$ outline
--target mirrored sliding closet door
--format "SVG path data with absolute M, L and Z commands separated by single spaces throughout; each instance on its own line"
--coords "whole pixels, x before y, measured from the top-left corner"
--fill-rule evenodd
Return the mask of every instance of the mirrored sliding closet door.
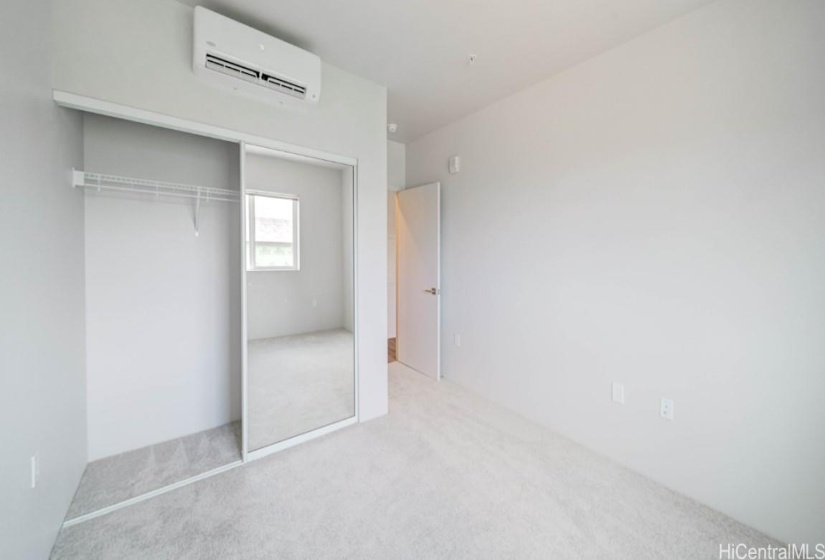
M 353 167 L 253 146 L 246 146 L 244 156 L 244 240 L 246 276 L 246 317 L 247 449 L 251 452 L 353 417 L 355 413 L 354 291 Z

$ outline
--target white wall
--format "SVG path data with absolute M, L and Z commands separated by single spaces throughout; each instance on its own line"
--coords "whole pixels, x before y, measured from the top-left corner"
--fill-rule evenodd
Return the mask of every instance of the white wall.
M 345 325 L 343 216 L 344 190 L 341 170 L 261 155 L 247 155 L 245 171 L 247 189 L 291 194 L 299 197 L 300 257 L 300 271 L 251 271 L 247 273 L 247 306 L 248 338 L 252 340 L 341 328 Z
M 152 196 L 88 192 L 86 196 L 86 286 L 89 461 L 226 424 L 240 417 L 240 224 L 238 203 L 204 203 L 200 210 L 199 237 L 194 235 L 194 202 L 168 199 L 157 201 Z M 89 171 L 220 188 L 239 189 L 239 145 L 115 119 L 88 114 L 84 116 L 84 169 Z
M 388 264 L 388 337 L 393 339 L 396 335 L 397 311 L 396 292 L 396 225 L 395 218 L 396 192 L 405 188 L 406 182 L 406 148 L 404 144 L 389 140 L 388 145 L 388 178 L 387 182 L 388 188 L 387 205 L 388 227 L 388 242 L 387 246 Z
M 407 145 L 407 184 L 443 182 L 443 368 L 448 378 L 503 403 L 620 462 L 782 540 L 825 542 L 825 391 L 825 251 L 825 71 L 825 3 L 817 1 L 730 0 L 718 2 Z M 658 418 L 659 396 L 675 399 L 675 421 Z M 612 380 L 626 384 L 626 405 L 609 402 Z M 447 158 L 458 153 L 462 159 L 462 173 L 447 175 Z M 453 346 L 453 334 L 462 333 L 462 347 Z
M 406 185 L 406 146 L 399 142 L 388 140 L 387 145 L 388 166 L 387 169 L 387 180 L 388 190 L 395 191 L 403 190 Z
M 0 160 L 3 170 L 0 211 L 0 422 L 3 426 L 0 450 L 0 558 L 46 559 L 86 464 L 83 208 L 82 194 L 71 188 L 70 169 L 82 163 L 81 125 L 79 115 L 56 107 L 51 100 L 50 58 L 52 53 L 49 38 L 50 2 L 4 1 L 0 13 L 0 52 L 21 56 L 5 56 L 0 83 Z M 37 455 L 40 462 L 40 477 L 36 489 L 30 489 L 30 457 Z
M 387 412 L 386 322 L 387 310 L 386 283 L 386 89 L 324 63 L 322 70 L 323 87 L 320 105 L 300 111 L 285 110 L 211 87 L 196 79 L 191 70 L 191 41 L 192 9 L 172 0 L 63 0 L 54 3 L 55 58 L 53 68 L 55 89 L 142 109 L 358 159 L 358 219 L 359 363 L 360 371 L 359 404 L 360 420 L 367 420 Z
M 397 191 L 391 190 L 387 194 L 387 210 L 388 238 L 387 252 L 388 254 L 388 268 L 387 272 L 388 278 L 387 286 L 388 296 L 388 338 L 396 338 L 397 316 L 397 271 L 396 273 L 397 259 L 396 212 L 396 195 Z

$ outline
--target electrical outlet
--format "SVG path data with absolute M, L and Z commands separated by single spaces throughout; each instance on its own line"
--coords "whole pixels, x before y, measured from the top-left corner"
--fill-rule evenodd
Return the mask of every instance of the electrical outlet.
M 36 488 L 39 476 L 39 461 L 37 455 L 31 457 L 30 462 L 30 481 L 32 489 Z
M 674 404 L 673 400 L 662 397 L 660 405 L 660 413 L 661 417 L 670 420 L 674 420 Z
M 460 347 L 461 345 L 461 335 L 459 334 L 455 334 L 454 337 L 454 344 L 456 347 Z
M 624 385 L 617 382 L 612 382 L 612 398 L 613 402 L 620 404 L 624 404 Z

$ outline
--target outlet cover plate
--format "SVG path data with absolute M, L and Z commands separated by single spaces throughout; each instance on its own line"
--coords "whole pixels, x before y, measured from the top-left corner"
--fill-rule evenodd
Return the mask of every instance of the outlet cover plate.
M 666 398 L 662 397 L 660 404 L 660 413 L 661 417 L 670 420 L 674 420 L 674 404 L 673 400 Z
M 612 382 L 612 398 L 613 402 L 620 404 L 624 404 L 624 385 L 617 382 Z

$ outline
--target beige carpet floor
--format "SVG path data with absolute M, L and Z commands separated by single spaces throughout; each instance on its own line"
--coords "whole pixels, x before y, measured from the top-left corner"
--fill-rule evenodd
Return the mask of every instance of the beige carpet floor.
M 55 559 L 401 559 L 718 559 L 719 543 L 778 544 L 760 533 L 630 471 L 447 381 L 436 383 L 395 362 L 390 367 L 390 415 L 340 431 L 123 510 L 63 530 L 52 553 Z

